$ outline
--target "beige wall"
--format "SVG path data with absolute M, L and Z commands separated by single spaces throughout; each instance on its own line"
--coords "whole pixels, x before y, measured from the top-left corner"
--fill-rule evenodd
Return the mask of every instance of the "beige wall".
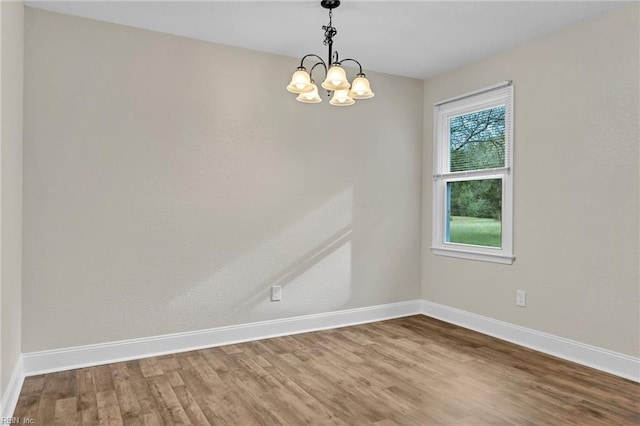
M 24 312 L 23 351 L 27 352 L 176 332 L 419 298 L 420 239 L 422 231 L 422 298 L 627 354 L 639 356 L 639 256 L 638 5 L 632 5 L 491 58 L 461 68 L 424 82 L 370 73 L 377 97 L 348 109 L 298 104 L 284 88 L 297 60 L 28 9 L 25 72 Z M 508 79 L 515 81 L 515 265 L 509 266 L 440 257 L 431 254 L 431 164 L 432 110 L 433 102 Z M 283 285 L 283 302 L 267 302 L 267 290 L 273 284 Z M 515 307 L 515 289 L 528 291 L 528 307 Z
M 423 252 L 422 295 L 428 300 L 633 356 L 640 355 L 639 302 L 639 105 L 639 9 L 637 4 L 594 19 L 510 51 L 461 68 L 425 81 L 424 119 Z M 515 88 L 515 197 L 514 242 L 516 262 L 509 266 L 435 256 L 429 250 L 431 240 L 432 108 L 435 101 L 487 86 L 508 79 L 513 80 Z M 524 289 L 528 292 L 527 308 L 515 307 L 515 289 Z
M 1 281 L 0 288 L 1 309 L 0 346 L 0 396 L 4 394 L 21 352 L 21 315 L 22 245 L 22 199 L 23 79 L 24 7 L 21 1 L 1 1 L 0 6 L 0 41 L 0 91 L 1 95 L 0 156 L 1 205 L 0 236 Z
M 51 349 L 409 300 L 420 297 L 420 208 L 423 81 L 372 73 L 368 74 L 377 97 L 348 108 L 299 104 L 285 88 L 298 60 L 36 10 L 26 9 L 25 74 L 24 312 L 23 352 Z M 268 288 L 273 284 L 283 285 L 283 301 L 268 302 Z

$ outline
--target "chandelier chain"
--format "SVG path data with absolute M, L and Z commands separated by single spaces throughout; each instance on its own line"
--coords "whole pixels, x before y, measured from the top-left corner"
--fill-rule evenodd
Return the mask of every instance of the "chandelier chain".
M 337 34 L 337 30 L 332 24 L 332 10 L 329 10 L 329 16 L 330 20 L 328 25 L 323 25 L 322 28 L 325 32 L 325 38 L 323 44 L 326 45 L 332 44 L 332 38 Z

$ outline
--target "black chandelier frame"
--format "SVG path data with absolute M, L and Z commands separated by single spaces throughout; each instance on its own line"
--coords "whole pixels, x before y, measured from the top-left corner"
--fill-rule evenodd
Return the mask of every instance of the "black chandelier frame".
M 304 65 L 304 61 L 308 58 L 314 57 L 319 60 L 311 66 L 309 73 L 312 83 L 313 81 L 313 72 L 316 67 L 321 65 L 327 78 L 328 70 L 332 65 L 341 66 L 345 62 L 349 61 L 357 64 L 359 68 L 359 71 L 355 77 L 367 77 L 363 72 L 360 62 L 352 58 L 348 58 L 340 60 L 338 52 L 333 50 L 333 39 L 337 34 L 337 30 L 333 25 L 332 21 L 333 9 L 337 8 L 341 4 L 340 0 L 321 0 L 321 6 L 324 8 L 329 10 L 329 24 L 321 26 L 324 31 L 325 29 L 325 37 L 323 44 L 328 47 L 328 53 L 329 65 L 325 62 L 323 58 L 316 54 L 307 54 L 301 58 L 300 64 L 297 70 L 302 71 L 306 71 L 307 69 Z M 328 96 L 331 96 L 332 90 L 326 89 Z

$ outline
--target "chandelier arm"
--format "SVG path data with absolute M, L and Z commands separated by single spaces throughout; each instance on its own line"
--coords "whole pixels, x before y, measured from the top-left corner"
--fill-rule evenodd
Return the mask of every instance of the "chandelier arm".
M 326 71 L 326 64 L 324 60 L 319 56 L 315 54 L 307 54 L 302 58 L 300 63 L 300 67 L 303 67 L 303 63 L 306 58 L 310 57 L 314 57 L 318 59 L 322 64 L 324 64 Z
M 309 72 L 309 74 L 313 80 L 312 74 L 313 72 L 313 70 L 317 67 L 315 66 L 321 65 L 324 69 L 325 74 L 325 78 L 326 78 L 327 72 L 327 67 L 324 61 L 319 61 L 312 66 Z
M 342 60 L 336 63 L 342 65 L 343 62 L 347 61 L 351 61 L 357 63 L 359 67 L 359 74 L 363 74 L 362 66 L 361 65 L 357 60 L 349 58 L 347 58 Z
M 331 65 L 332 64 L 340 64 L 338 51 L 334 51 L 336 52 L 333 52 L 333 58 L 330 58 Z

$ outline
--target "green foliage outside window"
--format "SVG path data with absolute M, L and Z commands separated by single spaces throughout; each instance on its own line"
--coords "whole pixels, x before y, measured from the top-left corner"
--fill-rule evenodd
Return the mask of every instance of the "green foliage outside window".
M 449 184 L 451 197 L 450 202 L 450 215 L 455 216 L 464 216 L 480 218 L 500 219 L 502 207 L 502 183 L 501 179 L 487 179 L 483 180 L 473 180 L 453 182 Z

